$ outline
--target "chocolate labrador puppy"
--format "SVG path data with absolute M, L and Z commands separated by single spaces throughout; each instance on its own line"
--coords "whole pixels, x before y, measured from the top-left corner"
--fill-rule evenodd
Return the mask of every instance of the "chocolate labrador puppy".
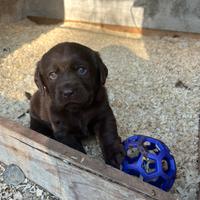
M 84 153 L 85 151 L 80 140 L 92 134 L 98 134 L 99 140 L 106 163 L 118 168 L 124 156 L 124 152 L 120 137 L 118 136 L 115 118 L 109 104 L 105 87 L 104 86 L 108 72 L 107 68 L 100 57 L 98 53 L 87 47 L 77 43 L 71 43 L 67 42 L 58 44 L 47 52 L 38 63 L 35 73 L 35 82 L 39 89 L 31 98 L 31 107 L 30 111 L 31 119 L 31 129 L 35 130 Z

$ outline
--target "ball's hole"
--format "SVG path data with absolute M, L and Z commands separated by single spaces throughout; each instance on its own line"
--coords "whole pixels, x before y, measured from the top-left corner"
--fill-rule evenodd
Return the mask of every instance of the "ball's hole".
M 167 161 L 168 160 L 164 160 L 163 158 L 162 163 L 163 172 L 164 170 L 165 172 L 169 170 L 169 165 Z
M 160 152 L 160 150 L 157 145 L 148 141 L 144 141 L 146 142 L 143 142 L 143 146 L 146 151 L 153 154 L 158 155 Z
M 141 153 L 138 148 L 130 146 L 129 147 L 126 153 L 126 154 L 128 158 L 128 163 L 131 164 L 132 164 L 138 161 L 138 160 L 141 155 Z
M 142 166 L 145 171 L 145 172 L 149 174 L 150 173 L 152 173 L 156 171 L 156 162 L 157 161 L 150 159 L 147 158 L 146 160 L 146 157 L 143 161 Z

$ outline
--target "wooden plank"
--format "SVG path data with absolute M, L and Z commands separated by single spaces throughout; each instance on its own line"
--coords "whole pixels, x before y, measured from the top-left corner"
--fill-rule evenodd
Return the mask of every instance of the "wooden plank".
M 112 31 L 113 32 L 129 33 L 134 35 L 151 36 L 158 36 L 162 37 L 166 36 L 175 37 L 187 37 L 191 38 L 198 39 L 200 38 L 200 34 L 199 33 L 185 32 L 177 31 L 163 30 L 146 28 L 142 28 L 127 26 L 118 25 L 108 24 L 97 23 L 85 21 L 73 20 L 67 20 L 48 18 L 44 17 L 32 16 L 28 16 L 28 19 L 37 23 L 38 24 L 48 24 L 46 25 L 52 24 L 56 24 L 64 22 L 75 23 L 78 25 L 78 24 L 87 25 L 95 27 L 99 27 L 103 29 Z
M 200 174 L 200 113 L 198 116 L 198 164 L 199 176 Z M 199 190 L 197 194 L 197 199 L 200 200 L 200 183 L 197 185 L 199 186 Z
M 99 161 L 88 157 L 88 156 L 66 146 L 29 129 L 25 128 L 14 122 L 0 117 L 0 160 L 6 164 L 10 164 L 13 163 L 19 166 L 24 172 L 26 176 L 52 193 L 62 199 L 73 200 L 88 200 L 92 199 L 107 200 L 107 199 L 111 200 L 118 199 L 122 200 L 131 199 L 137 199 L 144 200 L 149 199 L 166 200 L 175 199 L 172 195 L 141 181 L 135 177 L 130 176 Z

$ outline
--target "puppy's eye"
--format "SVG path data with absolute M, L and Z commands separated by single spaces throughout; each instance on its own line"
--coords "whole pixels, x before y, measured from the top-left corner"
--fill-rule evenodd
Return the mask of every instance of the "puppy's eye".
M 50 72 L 49 74 L 49 78 L 53 80 L 55 80 L 57 77 L 57 73 L 55 72 Z
M 85 75 L 87 73 L 87 69 L 82 67 L 79 67 L 77 71 L 79 75 Z

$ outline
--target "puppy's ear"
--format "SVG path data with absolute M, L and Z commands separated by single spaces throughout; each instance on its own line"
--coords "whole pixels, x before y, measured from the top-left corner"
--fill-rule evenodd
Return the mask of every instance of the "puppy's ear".
M 106 66 L 103 62 L 98 52 L 96 52 L 96 56 L 97 64 L 99 70 L 100 76 L 100 81 L 102 85 L 104 85 L 107 77 L 108 75 L 108 70 Z
M 38 88 L 42 95 L 44 95 L 45 91 L 45 85 L 44 85 L 40 71 L 41 66 L 41 62 L 39 61 L 37 64 L 34 76 L 34 80 Z

